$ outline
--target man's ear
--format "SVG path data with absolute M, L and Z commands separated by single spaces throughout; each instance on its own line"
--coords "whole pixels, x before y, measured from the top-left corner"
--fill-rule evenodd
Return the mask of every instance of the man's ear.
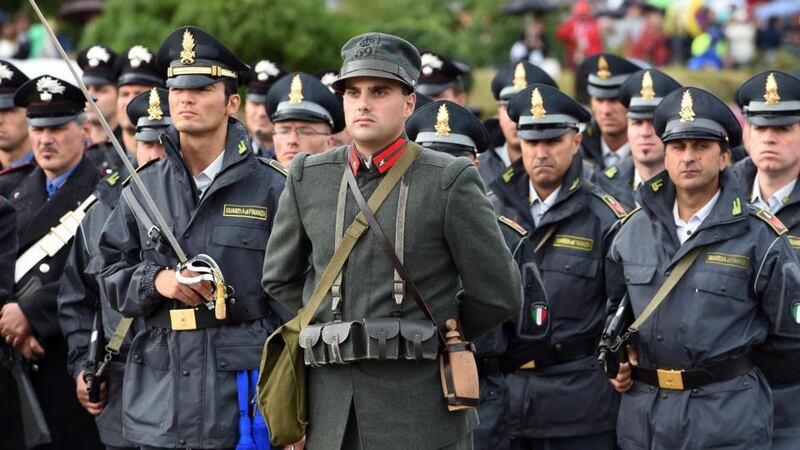
M 228 115 L 233 116 L 238 112 L 241 102 L 241 98 L 239 94 L 233 94 L 228 98 L 228 102 L 227 107 Z
M 417 93 L 413 92 L 405 97 L 405 101 L 403 117 L 406 121 L 414 112 L 414 110 L 416 103 L 416 94 Z

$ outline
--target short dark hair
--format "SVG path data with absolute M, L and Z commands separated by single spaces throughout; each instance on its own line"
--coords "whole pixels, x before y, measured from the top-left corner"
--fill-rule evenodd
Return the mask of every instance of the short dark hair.
M 225 79 L 221 81 L 223 82 L 225 98 L 225 102 L 227 103 L 229 99 L 232 95 L 238 94 L 238 84 L 237 80 L 233 79 Z

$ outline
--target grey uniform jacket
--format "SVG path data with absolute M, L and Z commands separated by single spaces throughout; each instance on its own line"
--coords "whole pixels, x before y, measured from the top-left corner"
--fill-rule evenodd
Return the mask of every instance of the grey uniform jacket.
M 495 206 L 499 214 L 509 216 L 532 231 L 522 252 L 522 260 L 539 267 L 547 295 L 546 318 L 540 326 L 533 324 L 520 333 L 522 322 L 515 322 L 504 360 L 504 370 L 508 372 L 507 381 L 511 394 L 511 433 L 513 437 L 548 438 L 587 435 L 614 430 L 618 398 L 592 354 L 605 320 L 606 287 L 604 277 L 604 256 L 610 244 L 615 224 L 625 212 L 617 202 L 617 213 L 604 200 L 610 197 L 582 179 L 583 167 L 582 157 L 576 155 L 567 173 L 555 203 L 544 215 L 537 227 L 533 220 L 528 199 L 530 180 L 520 160 L 513 165 L 514 175 L 494 183 L 491 188 L 496 197 Z M 555 347 L 582 340 L 588 349 L 580 355 L 546 363 L 541 359 L 552 359 L 548 355 Z M 537 292 L 529 292 L 527 274 L 523 267 L 526 300 L 519 321 L 531 316 L 537 306 L 529 297 Z M 529 360 L 539 360 L 536 370 L 514 370 Z M 533 249 L 546 238 L 539 251 Z M 536 341 L 531 336 L 541 336 Z
M 631 210 L 637 206 L 636 199 L 638 195 L 634 189 L 633 185 L 635 173 L 634 163 L 632 158 L 626 158 L 620 163 L 605 170 L 597 175 L 595 180 L 599 186 L 613 195 L 627 208 Z
M 773 439 L 772 446 L 773 450 L 792 450 L 800 444 L 800 355 L 782 351 L 785 346 L 791 349 L 797 345 L 793 338 L 776 337 L 757 347 L 756 354 L 760 367 L 767 377 L 773 391 L 774 413 Z M 783 205 L 776 215 L 788 230 L 787 237 L 792 248 L 800 255 L 800 183 L 797 183 L 787 199 L 782 199 Z M 732 173 L 737 174 L 746 193 L 751 193 L 757 169 L 749 157 L 734 165 Z
M 747 197 L 730 170 L 721 173 L 721 191 L 717 203 L 695 233 L 683 245 L 679 244 L 672 210 L 676 191 L 665 171 L 641 186 L 642 210 L 634 214 L 620 229 L 609 253 L 608 271 L 609 285 L 616 287 L 610 298 L 610 313 L 626 291 L 629 296 L 634 316 L 638 317 L 679 260 L 694 248 L 702 248 L 696 260 L 648 321 L 632 339 L 632 345 L 638 350 L 639 366 L 663 369 L 689 369 L 745 355 L 777 334 L 797 334 L 800 327 L 792 318 L 786 299 L 797 299 L 800 282 L 796 257 L 785 237 L 779 236 L 780 224 L 747 205 Z M 762 372 L 754 367 L 745 374 L 690 390 L 663 390 L 638 381 L 622 396 L 617 431 L 619 445 L 625 449 L 663 448 L 676 449 L 714 448 L 751 449 L 769 448 L 772 425 L 772 396 Z M 785 350 L 797 352 L 797 344 Z
M 440 324 L 449 318 L 459 318 L 467 339 L 477 338 L 518 311 L 520 303 L 519 275 L 503 239 L 476 169 L 466 158 L 457 158 L 425 148 L 411 166 L 405 225 L 404 265 Z M 475 412 L 448 412 L 442 393 L 437 364 L 433 361 L 367 361 L 341 366 L 310 368 L 308 448 L 339 448 L 352 404 L 364 449 L 395 448 L 435 449 L 463 439 L 476 424 Z M 338 190 L 347 164 L 348 147 L 338 147 L 317 155 L 299 154 L 294 160 L 269 242 L 262 283 L 266 291 L 294 311 L 301 307 L 308 299 L 333 254 Z M 393 267 L 369 231 L 360 238 L 343 269 L 342 321 L 391 316 L 393 308 Z M 390 241 L 394 241 L 399 186 L 395 188 L 375 215 Z M 366 199 L 370 197 L 382 178 L 374 164 L 369 169 L 363 164 L 355 177 Z M 407 292 L 400 312 L 405 319 L 427 320 Z M 312 319 L 312 323 L 333 321 L 329 293 Z M 344 227 L 353 221 L 359 208 L 348 191 L 344 216 Z M 459 279 L 463 282 L 463 296 L 456 302 Z
M 127 440 L 158 447 L 226 448 L 235 446 L 238 430 L 236 371 L 257 369 L 263 343 L 276 324 L 273 316 L 241 323 L 188 331 L 177 331 L 148 325 L 148 319 L 168 309 L 181 307 L 181 303 L 161 297 L 154 288 L 154 277 L 161 267 L 175 267 L 176 259 L 158 253 L 143 227 L 138 223 L 126 202 L 120 202 L 107 222 L 100 239 L 101 256 L 105 267 L 101 273 L 111 306 L 125 316 L 144 317 L 147 328 L 134 336 L 126 365 L 123 392 L 123 434 Z M 219 264 L 227 284 L 233 287 L 236 305 L 229 305 L 227 310 L 247 304 L 270 301 L 260 287 L 259 278 L 279 196 L 285 182 L 284 175 L 253 155 L 244 126 L 232 118 L 229 123 L 222 168 L 201 198 L 180 156 L 177 131 L 172 127 L 162 136 L 168 157 L 145 168 L 140 174 L 187 255 L 208 254 Z
M 496 148 L 491 148 L 483 153 L 478 155 L 478 159 L 480 163 L 479 170 L 480 175 L 485 186 L 487 187 L 504 172 L 507 167 L 505 163 L 496 151 L 503 148 L 501 146 Z
M 99 303 L 102 310 L 102 319 L 106 343 L 113 334 L 122 316 L 111 308 L 107 298 L 100 289 L 98 277 L 102 266 L 98 244 L 103 227 L 112 210 L 116 207 L 122 182 L 117 173 L 100 182 L 95 193 L 97 200 L 88 210 L 77 231 L 61 278 L 58 299 L 58 318 L 62 333 L 67 341 L 68 351 L 67 367 L 74 380 L 86 366 L 95 312 Z M 131 337 L 142 326 L 138 323 L 132 326 L 125 339 L 120 354 L 114 357 L 105 370 L 107 386 L 107 403 L 102 412 L 95 418 L 101 441 L 108 446 L 127 447 L 135 445 L 122 437 L 122 384 L 125 365 L 124 358 L 130 345 Z

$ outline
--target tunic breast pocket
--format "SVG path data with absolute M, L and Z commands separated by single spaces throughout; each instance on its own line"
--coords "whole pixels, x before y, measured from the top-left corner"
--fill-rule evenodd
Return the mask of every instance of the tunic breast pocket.
M 625 264 L 624 269 L 625 282 L 630 300 L 634 310 L 638 314 L 643 310 L 649 302 L 655 292 L 656 286 L 653 285 L 653 281 L 657 268 L 656 266 Z
M 749 284 L 746 279 L 726 274 L 702 271 L 696 271 L 690 281 L 690 292 L 672 292 L 671 297 L 677 301 L 675 307 L 679 307 L 681 338 L 684 346 L 694 354 L 698 355 L 713 351 L 722 344 L 730 345 L 742 339 L 742 333 L 755 316 L 756 303 L 749 301 Z
M 564 319 L 580 323 L 589 320 L 593 320 L 600 312 L 605 296 L 602 290 L 604 286 L 603 277 L 599 276 L 600 268 L 600 261 L 591 257 L 574 255 L 563 252 L 550 252 L 540 266 L 544 281 L 544 285 L 550 305 L 550 315 L 553 321 Z
M 265 251 L 268 238 L 268 234 L 266 230 L 260 227 L 237 225 L 218 225 L 213 228 L 212 240 L 213 244 L 227 247 Z

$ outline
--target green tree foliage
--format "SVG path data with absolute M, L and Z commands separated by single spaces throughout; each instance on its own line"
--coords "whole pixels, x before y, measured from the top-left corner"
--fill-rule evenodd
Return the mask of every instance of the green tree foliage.
M 79 47 L 101 42 L 119 51 L 138 42 L 156 49 L 167 34 L 183 25 L 196 25 L 217 37 L 245 61 L 249 63 L 266 57 L 280 61 L 288 70 L 314 71 L 326 66 L 340 65 L 339 50 L 344 42 L 359 30 L 351 22 L 329 11 L 322 0 L 293 0 L 289 1 L 253 0 L 220 1 L 215 0 L 108 0 L 104 14 L 99 20 L 86 27 Z

